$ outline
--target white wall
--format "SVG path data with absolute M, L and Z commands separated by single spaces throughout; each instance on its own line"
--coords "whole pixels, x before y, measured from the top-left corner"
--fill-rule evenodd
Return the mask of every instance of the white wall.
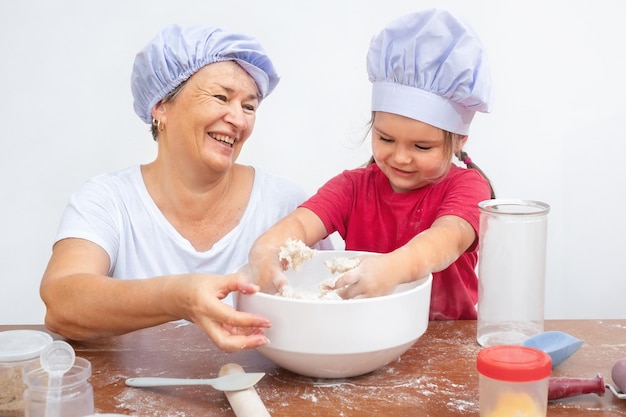
M 437 5 L 455 10 L 469 18 L 488 48 L 497 95 L 494 113 L 476 116 L 466 150 L 491 178 L 500 197 L 542 200 L 550 204 L 546 312 L 547 318 L 624 318 L 626 286 L 626 223 L 622 218 L 626 180 L 623 170 L 626 84 L 623 80 L 626 35 L 621 0 L 431 1 L 399 0 L 374 1 L 348 0 L 217 1 L 113 0 L 25 0 L 0 3 L 0 226 L 0 323 L 42 323 L 44 309 L 38 295 L 38 285 L 49 256 L 58 220 L 71 192 L 92 175 L 152 160 L 156 150 L 146 127 L 132 111 L 129 77 L 134 55 L 164 24 L 214 23 L 259 37 L 283 75 L 278 88 L 261 107 L 255 131 L 240 159 L 295 178 L 311 192 L 334 174 L 366 161 L 369 143 L 360 143 L 369 116 L 369 87 L 364 62 L 370 36 L 392 19 L 417 9 Z

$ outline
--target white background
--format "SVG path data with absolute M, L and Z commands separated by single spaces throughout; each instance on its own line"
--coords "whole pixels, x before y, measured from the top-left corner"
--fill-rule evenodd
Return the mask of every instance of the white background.
M 255 131 L 239 159 L 294 178 L 311 192 L 341 170 L 358 166 L 369 157 L 369 140 L 362 141 L 369 116 L 370 87 L 365 70 L 365 57 L 371 36 L 394 18 L 419 9 L 438 5 L 461 13 L 473 24 L 488 49 L 496 92 L 495 109 L 490 115 L 476 115 L 466 150 L 492 179 L 499 197 L 542 200 L 553 207 L 549 215 L 546 318 L 626 318 L 626 255 L 624 210 L 626 183 L 622 160 L 625 156 L 626 84 L 623 77 L 626 58 L 626 37 L 621 0 L 427 1 L 404 0 L 192 1 L 136 0 L 127 2 L 110 0 L 4 1 L 0 6 L 0 277 L 0 324 L 43 322 L 44 307 L 38 296 L 39 281 L 49 257 L 58 221 L 71 192 L 90 176 L 154 159 L 156 147 L 146 127 L 133 112 L 129 81 L 134 54 L 167 23 L 218 25 L 258 37 L 282 74 L 282 82 L 260 108 Z

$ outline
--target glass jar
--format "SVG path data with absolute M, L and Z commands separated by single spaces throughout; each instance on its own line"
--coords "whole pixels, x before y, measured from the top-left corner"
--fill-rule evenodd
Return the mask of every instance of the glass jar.
M 24 403 L 25 417 L 43 417 L 54 415 L 61 417 L 82 417 L 94 414 L 94 404 L 93 389 L 89 381 L 92 370 L 90 362 L 84 358 L 76 357 L 73 367 L 63 375 L 60 382 L 51 389 L 47 372 L 38 364 L 25 367 L 23 371 L 23 377 L 27 387 L 24 393 Z
M 478 266 L 477 342 L 484 347 L 507 344 L 520 344 L 530 336 L 543 332 L 544 326 L 545 275 L 546 255 L 547 215 L 550 208 L 547 204 L 537 201 L 496 199 L 479 202 L 480 216 Z
M 22 329 L 24 330 L 10 330 L 0 332 L 0 417 L 24 417 L 24 410 L 23 393 L 26 387 L 22 377 L 22 372 L 24 367 L 39 363 L 39 356 L 42 350 L 53 341 L 52 337 L 47 333 L 40 331 Z
M 549 385 L 549 377 L 552 371 L 550 355 L 538 349 L 516 345 L 499 345 L 485 348 L 478 353 L 477 362 L 477 369 L 479 373 L 479 417 L 510 417 L 514 416 L 535 417 L 546 417 L 547 409 Z

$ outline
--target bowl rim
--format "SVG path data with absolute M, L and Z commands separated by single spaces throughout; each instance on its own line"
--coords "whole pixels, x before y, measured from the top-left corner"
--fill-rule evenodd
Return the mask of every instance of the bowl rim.
M 267 300 L 280 300 L 280 302 L 300 304 L 313 304 L 334 305 L 339 304 L 343 305 L 348 304 L 355 304 L 370 303 L 374 300 L 385 300 L 407 296 L 415 292 L 421 291 L 425 287 L 431 285 L 433 277 L 432 274 L 428 274 L 428 275 L 411 282 L 400 284 L 397 286 L 404 286 L 416 285 L 413 287 L 405 291 L 397 292 L 381 296 L 364 298 L 342 299 L 338 300 L 334 299 L 306 299 L 287 297 L 276 294 L 271 294 L 260 292 L 249 294 L 237 293 L 237 297 L 243 296 L 254 297 Z

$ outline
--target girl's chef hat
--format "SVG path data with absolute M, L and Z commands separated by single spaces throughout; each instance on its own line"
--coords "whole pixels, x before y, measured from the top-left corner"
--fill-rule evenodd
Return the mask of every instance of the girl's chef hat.
M 488 63 L 482 44 L 470 27 L 448 11 L 436 9 L 432 9 L 407 15 L 392 22 L 372 39 L 367 57 L 367 68 L 370 80 L 373 84 L 372 99 L 372 110 L 398 114 L 427 123 L 448 131 L 464 135 L 468 134 L 470 123 L 476 111 L 487 112 L 491 110 L 492 93 Z
M 236 61 L 256 82 L 261 100 L 268 96 L 278 83 L 279 77 L 271 61 L 257 40 L 251 37 L 236 33 L 228 32 L 220 28 L 201 26 L 182 27 L 177 25 L 171 25 L 166 27 L 136 55 L 131 77 L 131 89 L 134 99 L 134 110 L 144 122 L 151 123 L 151 108 L 175 88 L 203 67 L 212 63 L 231 60 Z

